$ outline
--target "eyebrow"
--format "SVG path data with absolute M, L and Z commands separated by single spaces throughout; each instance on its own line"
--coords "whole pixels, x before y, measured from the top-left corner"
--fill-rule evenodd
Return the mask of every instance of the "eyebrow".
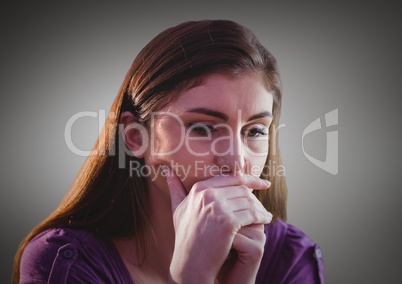
M 272 113 L 269 111 L 264 111 L 266 112 L 262 112 L 258 114 L 253 115 L 250 117 L 249 117 L 247 121 L 249 121 L 265 117 L 272 117 Z
M 203 114 L 216 117 L 221 119 L 225 121 L 227 121 L 229 120 L 229 116 L 224 113 L 219 111 L 213 110 L 206 108 L 194 108 L 186 111 L 187 112 L 191 112 Z M 266 117 L 272 117 L 272 113 L 268 111 L 266 111 L 250 116 L 247 121 L 255 120 L 256 119 Z
M 186 111 L 187 112 L 191 112 L 203 114 L 211 116 L 217 117 L 225 121 L 228 121 L 229 117 L 229 116 L 224 113 L 206 108 L 194 108 Z

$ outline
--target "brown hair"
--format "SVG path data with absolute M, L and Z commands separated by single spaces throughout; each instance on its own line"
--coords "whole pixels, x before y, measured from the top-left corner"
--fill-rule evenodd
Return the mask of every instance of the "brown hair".
M 278 167 L 282 165 L 277 140 L 277 130 L 281 105 L 281 89 L 278 70 L 275 58 L 257 39 L 249 29 L 234 22 L 225 20 L 205 20 L 186 22 L 165 30 L 148 43 L 138 55 L 130 68 L 112 105 L 103 129 L 94 146 L 92 155 L 88 157 L 78 174 L 68 193 L 54 212 L 30 232 L 22 242 L 15 256 L 13 275 L 13 283 L 19 283 L 19 269 L 22 253 L 28 242 L 39 233 L 50 228 L 64 227 L 83 228 L 104 237 L 135 236 L 137 241 L 137 248 L 143 260 L 146 255 L 147 241 L 150 237 L 147 216 L 148 201 L 145 178 L 134 175 L 131 178 L 127 169 L 131 158 L 143 163 L 141 159 L 132 156 L 123 144 L 118 126 L 121 113 L 127 110 L 131 111 L 142 124 L 147 125 L 151 114 L 177 98 L 180 92 L 202 83 L 202 78 L 211 73 L 222 73 L 233 76 L 249 71 L 261 74 L 267 88 L 274 96 L 273 114 L 274 118 L 269 131 L 270 142 L 269 153 L 262 177 L 270 180 L 272 184 L 268 191 L 255 191 L 258 198 L 275 217 L 286 220 L 286 205 L 287 193 L 284 175 L 271 174 L 271 163 Z

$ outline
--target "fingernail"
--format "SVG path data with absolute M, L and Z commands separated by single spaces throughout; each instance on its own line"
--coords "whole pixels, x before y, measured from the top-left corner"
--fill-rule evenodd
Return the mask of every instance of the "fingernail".
M 269 187 L 270 185 L 271 187 L 271 182 L 267 180 L 263 180 L 264 184 Z

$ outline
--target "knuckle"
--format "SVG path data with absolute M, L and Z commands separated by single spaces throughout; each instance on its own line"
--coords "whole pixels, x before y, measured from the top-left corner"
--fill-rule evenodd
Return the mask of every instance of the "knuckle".
M 237 175 L 233 177 L 235 182 L 239 184 L 243 184 L 245 183 L 245 179 L 244 175 Z
M 222 213 L 227 212 L 229 212 L 229 206 L 227 200 L 223 200 L 219 202 L 214 202 L 215 204 L 215 208 L 216 212 Z
M 259 259 L 263 257 L 264 251 L 264 246 L 258 245 L 254 247 L 254 250 L 253 255 L 257 258 L 255 259 Z
M 265 238 L 261 237 L 261 240 L 257 240 L 255 241 L 250 249 L 251 254 L 255 260 L 258 260 L 262 258 L 264 254 L 265 248 Z
M 249 210 L 249 213 L 251 217 L 253 223 L 254 222 L 258 220 L 258 215 L 256 211 L 254 210 Z
M 226 233 L 231 233 L 229 234 L 236 232 L 240 229 L 240 227 L 237 220 L 233 214 L 223 214 L 225 215 L 221 215 L 217 218 L 220 226 Z
M 208 189 L 203 190 L 203 198 L 204 202 L 208 204 L 209 203 L 213 202 L 215 199 L 215 191 L 210 188 L 206 188 Z
M 252 196 L 254 195 L 248 195 L 247 198 L 248 202 L 254 207 L 252 208 L 256 208 L 256 205 L 255 200 Z
M 256 234 L 256 238 L 255 238 L 261 245 L 262 243 L 262 248 L 265 245 L 266 237 L 264 230 L 258 230 L 260 231 Z
M 244 174 L 242 177 L 244 181 L 248 182 L 252 182 L 256 180 L 256 177 L 250 174 Z
M 199 182 L 195 183 L 192 187 L 192 191 L 197 192 L 201 191 L 202 190 L 202 186 L 201 182 Z

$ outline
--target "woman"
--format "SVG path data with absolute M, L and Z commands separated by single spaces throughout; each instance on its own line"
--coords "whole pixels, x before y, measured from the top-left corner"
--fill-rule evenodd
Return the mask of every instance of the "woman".
M 138 55 L 128 72 L 113 104 L 101 135 L 67 195 L 56 210 L 24 239 L 16 255 L 13 276 L 14 283 L 187 283 L 323 283 L 323 261 L 318 247 L 301 231 L 286 223 L 286 187 L 284 175 L 272 171 L 271 164 L 281 165 L 276 133 L 281 105 L 281 92 L 276 60 L 260 43 L 249 29 L 231 21 L 215 20 L 209 21 L 187 22 L 166 30 L 153 39 Z

